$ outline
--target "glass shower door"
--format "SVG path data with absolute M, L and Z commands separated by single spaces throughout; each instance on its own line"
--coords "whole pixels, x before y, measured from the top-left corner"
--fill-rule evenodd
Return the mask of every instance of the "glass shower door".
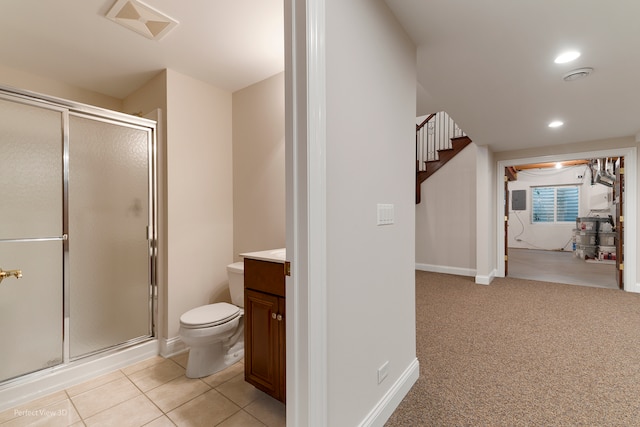
M 69 218 L 70 358 L 74 359 L 124 343 L 150 337 L 152 333 L 151 324 L 150 248 L 148 234 L 150 223 L 150 165 L 151 133 L 149 129 L 70 113 L 69 124 Z
M 29 103 L 17 102 L 8 98 L 0 98 L 0 186 L 2 197 L 0 201 L 0 268 L 9 273 L 0 282 L 0 382 L 62 363 L 63 359 L 63 200 L 63 112 L 56 109 Z

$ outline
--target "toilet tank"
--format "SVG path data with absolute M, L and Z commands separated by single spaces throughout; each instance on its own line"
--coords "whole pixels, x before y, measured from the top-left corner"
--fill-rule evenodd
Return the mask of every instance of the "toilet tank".
M 229 283 L 229 289 L 231 297 L 231 302 L 235 305 L 242 308 L 244 307 L 244 262 L 237 262 L 227 266 L 227 270 Z

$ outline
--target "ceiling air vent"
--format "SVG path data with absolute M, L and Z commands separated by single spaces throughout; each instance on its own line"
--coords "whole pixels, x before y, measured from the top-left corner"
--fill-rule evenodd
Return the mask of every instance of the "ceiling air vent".
M 105 17 L 152 40 L 159 40 L 165 36 L 172 29 L 179 24 L 177 21 L 141 2 L 137 0 L 117 0 Z

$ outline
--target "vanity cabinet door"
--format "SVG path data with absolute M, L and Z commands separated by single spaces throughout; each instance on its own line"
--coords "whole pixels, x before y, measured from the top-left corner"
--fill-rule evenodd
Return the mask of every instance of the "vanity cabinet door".
M 245 289 L 245 380 L 275 398 L 284 402 L 284 372 L 282 372 L 282 359 L 284 359 L 284 314 L 285 302 L 284 298 L 269 294 Z

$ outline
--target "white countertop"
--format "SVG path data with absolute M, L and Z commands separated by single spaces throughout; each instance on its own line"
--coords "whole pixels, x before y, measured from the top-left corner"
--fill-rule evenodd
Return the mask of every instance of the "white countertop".
M 279 249 L 274 249 L 262 251 L 246 253 L 239 254 L 240 257 L 272 262 L 280 263 L 284 263 L 286 259 L 286 248 L 281 248 Z

